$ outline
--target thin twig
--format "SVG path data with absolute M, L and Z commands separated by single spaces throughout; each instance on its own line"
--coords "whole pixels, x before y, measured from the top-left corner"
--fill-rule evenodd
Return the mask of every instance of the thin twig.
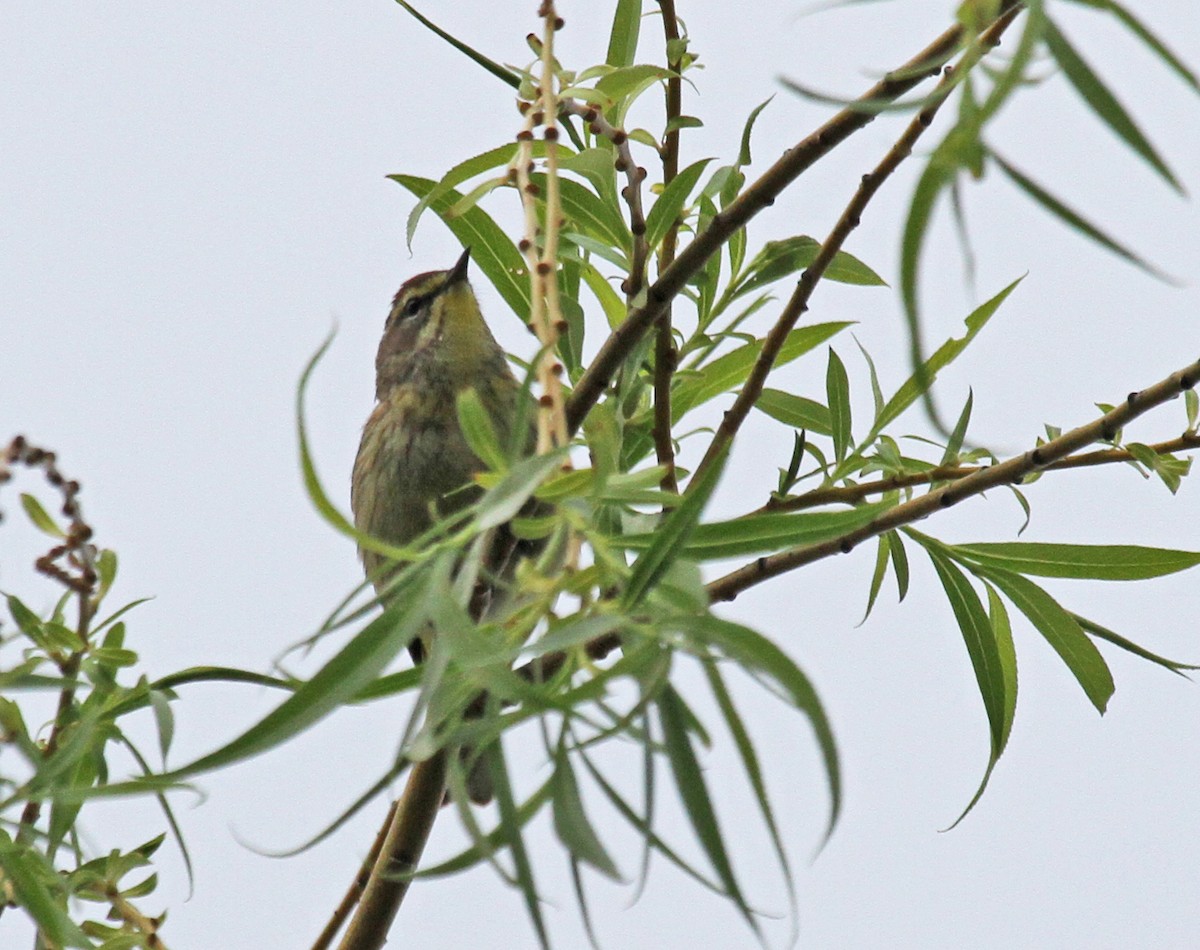
M 810 264 L 802 273 L 792 296 L 764 340 L 754 365 L 731 407 L 725 413 L 688 485 L 699 485 L 712 464 L 725 452 L 761 395 L 767 378 L 792 329 L 808 308 L 813 292 L 853 230 L 857 228 L 868 205 L 883 184 L 911 153 L 917 141 L 930 126 L 939 109 L 959 82 L 959 76 L 974 67 L 986 52 L 998 45 L 1000 38 L 1017 14 L 1014 9 L 997 20 L 981 35 L 980 43 L 970 46 L 956 67 L 946 66 L 941 79 L 924 106 L 913 118 L 902 134 L 870 173 L 864 174 L 853 196 Z
M 860 484 L 817 488 L 791 498 L 773 498 L 752 514 L 798 511 L 831 504 L 855 504 L 870 496 L 917 486 L 963 478 L 989 467 L 973 465 L 947 465 L 930 468 L 924 471 L 899 474 Z M 1052 464 L 1044 466 L 1044 470 L 1061 470 L 1137 461 L 1133 453 L 1123 448 L 1111 448 L 1063 458 Z M 1186 433 L 1175 439 L 1147 445 L 1147 449 L 1159 456 L 1190 449 L 1200 449 L 1200 433 Z
M 447 752 L 439 749 L 427 760 L 414 764 L 404 791 L 390 821 L 385 839 L 356 912 L 338 950 L 378 950 L 385 945 L 390 927 L 408 889 L 443 799 L 447 773 Z
M 1200 382 L 1200 361 L 1196 361 L 1147 389 L 1132 393 L 1117 407 L 1091 423 L 1078 427 L 1023 454 L 977 471 L 893 508 L 858 529 L 821 543 L 796 548 L 758 559 L 705 585 L 712 601 L 730 601 L 743 591 L 773 577 L 839 553 L 848 553 L 863 541 L 917 521 L 966 499 L 1002 485 L 1018 483 L 1031 473 L 1043 470 L 1096 441 L 1111 440 L 1120 429 L 1135 418 L 1193 388 Z
M 653 435 L 657 463 L 665 469 L 660 485 L 667 492 L 678 493 L 672 423 L 671 388 L 678 360 L 673 334 L 671 301 L 667 301 L 658 320 L 655 351 Z M 682 59 L 671 55 L 671 43 L 680 39 L 674 0 L 658 0 L 661 13 L 671 75 L 667 79 L 665 96 L 666 130 L 661 150 L 664 190 L 678 175 L 680 129 L 677 124 L 681 113 L 682 81 L 681 77 Z M 678 218 L 670 224 L 663 239 L 658 265 L 658 273 L 663 273 L 675 260 L 679 223 Z
M 95 549 L 92 543 L 93 529 L 84 518 L 79 498 L 81 487 L 78 481 L 65 478 L 58 469 L 56 453 L 31 444 L 22 436 L 15 436 L 0 457 L 0 486 L 12 478 L 12 465 L 17 464 L 41 470 L 46 481 L 62 495 L 61 513 L 69 520 L 63 541 L 36 560 L 35 567 L 41 573 L 62 585 L 75 595 L 78 603 L 76 642 L 70 653 L 63 655 L 55 651 L 50 658 L 55 662 L 66 685 L 61 689 L 50 734 L 42 749 L 42 757 L 48 761 L 57 753 L 63 732 L 73 720 L 76 694 L 76 678 L 89 645 L 90 625 L 95 609 L 93 600 L 98 584 Z M 31 837 L 41 816 L 41 799 L 31 798 L 25 803 L 19 822 L 17 841 L 22 844 Z
M 672 300 L 713 255 L 723 247 L 730 236 L 763 209 L 773 204 L 777 196 L 808 168 L 874 119 L 873 106 L 892 101 L 938 71 L 960 46 L 965 28 L 957 23 L 899 69 L 880 80 L 864 94 L 786 152 L 771 167 L 711 220 L 707 228 L 693 239 L 648 289 L 646 303 L 631 311 L 624 322 L 612 332 L 574 388 L 566 406 L 568 429 L 575 431 L 603 393 L 619 367 Z M 1020 8 L 1020 0 L 1002 0 L 1000 16 Z
M 377 834 L 371 848 L 342 900 L 331 916 L 326 926 L 312 946 L 310 950 L 328 950 L 339 931 L 365 891 L 399 804 L 398 800 L 392 802 L 384 822 Z
M 607 120 L 596 106 L 571 100 L 564 100 L 559 103 L 560 111 L 580 117 L 588 126 L 589 132 L 612 143 L 616 152 L 614 163 L 616 170 L 625 175 L 626 184 L 620 192 L 629 209 L 629 226 L 632 237 L 632 251 L 629 275 L 621 286 L 628 302 L 632 302 L 645 284 L 645 273 L 648 251 L 645 237 L 646 225 L 641 195 L 641 186 L 647 176 L 646 170 L 635 161 L 626 131 L 614 126 Z

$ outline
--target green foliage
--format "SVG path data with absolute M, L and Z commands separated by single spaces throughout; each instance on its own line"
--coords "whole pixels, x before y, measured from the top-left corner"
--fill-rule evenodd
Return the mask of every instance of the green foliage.
M 592 66 L 504 67 L 398 0 L 403 9 L 535 109 L 532 92 L 550 80 L 569 106 L 557 118 L 566 138 L 489 144 L 435 178 L 404 172 L 390 177 L 417 199 L 406 225 L 410 245 L 421 221 L 436 217 L 469 249 L 476 269 L 523 324 L 536 309 L 524 251 L 557 244 L 558 346 L 568 398 L 587 384 L 590 354 L 611 346 L 621 358 L 570 447 L 522 460 L 502 444 L 475 390 L 463 388 L 456 405 L 459 428 L 484 467 L 473 502 L 404 548 L 358 533 L 319 479 L 304 417 L 308 383 L 331 340 L 326 340 L 301 375 L 296 408 L 301 476 L 316 512 L 336 530 L 394 563 L 379 597 L 364 584 L 339 603 L 303 646 L 338 635 L 342 646 L 303 681 L 213 664 L 151 681 L 139 675 L 123 608 L 98 619 L 117 574 L 116 554 L 88 548 L 95 576 L 42 617 L 13 594 L 5 599 L 16 632 L 2 643 L 0 729 L 22 762 L 19 774 L 0 776 L 0 882 L 52 943 L 64 946 L 142 946 L 149 938 L 140 903 L 157 883 L 145 870 L 162 838 L 99 857 L 87 854 L 75 829 L 92 796 L 143 793 L 157 795 L 170 833 L 183 846 L 164 792 L 278 746 L 349 704 L 401 697 L 409 704 L 396 757 L 313 841 L 331 835 L 411 765 L 443 754 L 468 847 L 415 873 L 422 880 L 488 862 L 520 895 L 540 943 L 552 942 L 526 832 L 531 821 L 546 819 L 566 852 L 589 933 L 586 882 L 592 870 L 616 881 L 633 862 L 617 851 L 609 822 L 620 819 L 640 838 L 642 879 L 656 854 L 729 902 L 761 939 L 761 919 L 735 873 L 740 816 L 720 815 L 703 759 L 713 741 L 706 719 L 721 718 L 797 915 L 793 876 L 754 722 L 740 713 L 741 676 L 775 696 L 815 742 L 830 802 L 828 834 L 841 813 L 842 777 L 834 731 L 813 683 L 790 655 L 785 631 L 758 631 L 724 618 L 711 601 L 756 584 L 784 561 L 794 568 L 875 539 L 865 616 L 872 614 L 890 573 L 901 601 L 910 589 L 909 540 L 928 554 L 952 617 L 965 645 L 988 722 L 989 756 L 982 780 L 959 820 L 977 804 L 1011 738 L 1018 691 L 1013 619 L 1029 622 L 1102 714 L 1115 686 L 1098 640 L 1179 673 L 1188 669 L 1071 610 L 1031 578 L 1121 581 L 1161 577 L 1200 564 L 1200 553 L 1138 546 L 994 541 L 954 545 L 913 529 L 924 499 L 963 500 L 999 458 L 971 428 L 975 402 L 968 392 L 954 424 L 922 439 L 898 429 L 939 378 L 973 343 L 1022 280 L 1017 277 L 966 315 L 964 333 L 926 352 L 918 293 L 925 245 L 941 199 L 996 167 L 1048 213 L 1132 264 L 1154 271 L 1144 260 L 996 153 L 986 137 L 995 115 L 1039 81 L 1038 58 L 1047 58 L 1103 126 L 1176 190 L 1181 184 L 1102 77 L 1038 1 L 1024 4 L 1011 54 L 998 64 L 979 34 L 1009 2 L 962 3 L 954 70 L 912 102 L 876 94 L 847 105 L 832 136 L 803 140 L 791 151 L 821 157 L 872 116 L 887 121 L 920 109 L 919 130 L 957 109 L 937 145 L 922 149 L 902 233 L 897 304 L 911 341 L 912 371 L 898 385 L 881 379 L 866 347 L 828 346 L 851 322 L 808 319 L 814 288 L 827 279 L 866 296 L 889 286 L 875 268 L 842 249 L 858 217 L 821 239 L 797 232 L 766 236 L 749 220 L 792 183 L 774 170 L 750 177 L 752 133 L 769 99 L 748 112 L 733 160 L 689 155 L 688 134 L 701 118 L 661 112 L 662 92 L 700 65 L 692 37 L 659 38 L 639 0 L 616 0 L 607 42 Z M 277 707 L 205 756 L 182 764 L 169 763 L 180 689 L 204 682 L 245 683 L 285 691 Z M 722 473 L 745 448 L 738 427 L 754 407 L 779 437 L 778 473 L 736 489 L 735 514 L 713 514 Z M 1176 492 L 1190 462 L 1099 425 L 1090 437 Z M 1134 16 L 1113 1 L 1073 0 L 1109 14 L 1194 89 L 1196 76 Z M 490 826 L 464 802 L 471 764 L 487 765 L 495 784 L 498 820 Z M 536 787 L 509 769 L 506 748 L 541 738 L 550 775 Z M 644 800 L 630 803 L 600 748 L 634 748 Z M 686 812 L 691 848 L 667 840 L 654 824 L 665 786 Z M 915 149 L 901 137 L 875 173 L 846 177 L 848 202 L 881 183 Z M 49 740 L 29 731 L 19 691 L 59 698 Z M 514 236 L 499 225 L 521 206 L 516 162 L 528 160 L 533 233 Z M 130 715 L 152 724 L 162 767 L 153 769 L 125 733 Z M 20 504 L 36 529 L 85 549 L 28 493 Z M 414 638 L 430 645 L 420 669 L 388 670 Z M 70 900 L 101 902 L 110 920 L 81 919 Z M 890 76 L 914 89 L 940 59 Z M 1031 461 L 1017 476 L 1028 481 L 1054 473 L 1053 461 Z M 709 693 L 695 696 L 681 670 L 699 668 Z M 702 573 L 714 562 L 734 560 L 734 573 L 714 580 Z M 1186 430 L 1195 436 L 1200 400 L 1188 392 Z M 677 164 L 666 159 L 676 132 L 682 147 Z M 1042 447 L 1060 444 L 1061 431 L 1049 427 Z M 547 220 L 553 192 L 560 221 Z M 1030 501 L 1009 485 L 1028 517 Z

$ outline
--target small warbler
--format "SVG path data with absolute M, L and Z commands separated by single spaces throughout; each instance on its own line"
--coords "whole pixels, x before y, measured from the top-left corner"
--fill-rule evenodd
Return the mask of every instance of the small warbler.
M 406 281 L 395 296 L 376 356 L 376 405 L 365 424 L 352 475 L 351 504 L 357 529 L 387 542 L 405 545 L 429 529 L 437 518 L 459 510 L 479 498 L 480 490 L 470 484 L 473 475 L 486 468 L 464 438 L 457 417 L 457 396 L 463 389 L 474 388 L 502 445 L 509 445 L 521 407 L 521 421 L 528 429 L 524 451 L 532 452 L 536 436 L 532 402 L 512 373 L 504 353 L 489 330 L 467 278 L 470 251 L 468 247 L 450 270 L 423 273 Z M 372 551 L 359 550 L 366 571 L 381 591 L 387 579 L 385 559 Z M 409 647 L 415 661 L 421 661 L 428 646 L 417 639 Z
M 532 454 L 536 439 L 533 401 L 514 377 L 504 353 L 489 330 L 467 279 L 469 247 L 450 270 L 423 273 L 406 281 L 395 295 L 376 357 L 376 405 L 365 424 L 352 475 L 351 504 L 357 529 L 387 542 L 405 545 L 429 529 L 438 518 L 454 512 L 478 499 L 481 490 L 471 484 L 472 476 L 485 468 L 464 437 L 458 421 L 457 396 L 463 389 L 474 388 L 502 445 L 511 445 L 514 424 L 528 428 L 523 450 Z M 468 767 L 467 790 L 471 800 L 484 805 L 493 796 L 487 756 L 462 749 L 459 756 Z M 359 548 L 365 570 L 382 595 L 388 579 L 387 560 L 378 554 Z M 501 530 L 496 550 L 508 552 L 499 567 L 501 576 L 510 576 L 517 554 L 532 552 Z M 431 629 L 408 645 L 414 661 L 419 663 L 427 653 Z

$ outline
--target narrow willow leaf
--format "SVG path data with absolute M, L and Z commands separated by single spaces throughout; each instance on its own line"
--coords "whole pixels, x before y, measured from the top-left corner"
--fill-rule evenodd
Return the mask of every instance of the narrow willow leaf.
M 962 447 L 969 424 L 973 403 L 973 392 L 969 390 L 967 399 L 948 441 L 945 451 L 939 464 L 943 466 L 954 464 L 957 460 Z
M 1080 615 L 1072 613 L 1072 616 L 1081 627 L 1089 633 L 1135 655 L 1165 668 L 1186 678 L 1185 670 L 1198 670 L 1200 666 L 1183 663 L 1169 659 L 1145 649 L 1132 641 L 1103 626 Z
M 419 220 L 431 201 L 460 184 L 495 168 L 507 166 L 515 157 L 518 147 L 516 143 L 510 142 L 467 159 L 450 168 L 434 187 L 420 199 L 409 214 L 406 225 L 406 243 L 410 250 Z M 533 158 L 542 158 L 545 153 L 545 143 L 541 139 L 531 142 Z
M 664 744 L 678 791 L 695 834 L 725 890 L 751 928 L 758 933 L 758 924 L 744 898 L 732 868 L 713 804 L 686 728 L 687 715 L 685 705 L 675 690 L 668 685 L 657 700 Z
M 712 691 L 736 746 L 745 772 L 755 796 L 759 810 L 770 837 L 789 897 L 791 915 L 794 925 L 798 925 L 798 915 L 793 874 L 768 795 L 760 761 L 749 732 L 736 708 L 733 699 L 715 661 L 706 658 L 702 665 Z
M 500 816 L 500 827 L 506 831 L 505 841 L 513 858 L 517 885 L 523 896 L 527 910 L 543 950 L 549 950 L 549 940 L 541 910 L 541 899 L 534 882 L 532 865 L 523 839 L 520 812 L 514 798 L 504 758 L 502 743 L 498 741 L 493 745 L 489 756 L 496 801 Z
M 560 746 L 555 757 L 554 771 L 551 777 L 554 828 L 560 840 L 574 858 L 584 861 L 611 879 L 619 881 L 622 876 L 601 842 L 586 814 L 575 777 L 565 747 Z
M 913 191 L 902 235 L 900 271 L 900 294 L 909 336 L 910 359 L 914 372 L 908 384 L 914 391 L 906 405 L 928 392 L 935 374 L 924 357 L 923 331 L 919 305 L 919 272 L 922 249 L 937 202 L 943 191 L 953 184 L 955 168 L 943 153 L 947 140 L 943 140 L 924 168 Z M 876 423 L 873 432 L 881 431 L 886 424 L 882 418 L 888 414 L 886 410 Z M 937 423 L 931 401 L 926 403 Z
M 1050 577 L 1107 580 L 1135 580 L 1166 576 L 1200 564 L 1200 552 L 1196 552 L 1128 545 L 1084 545 L 1025 542 L 1000 542 L 971 544 L 954 546 L 955 553 L 983 565 L 1021 574 Z
M 1043 38 L 1047 48 L 1071 84 L 1101 120 L 1119 137 L 1157 171 L 1162 178 L 1178 191 L 1182 191 L 1180 184 L 1128 113 L 1108 88 L 1048 17 L 1043 25 Z
M 826 377 L 826 394 L 829 408 L 835 459 L 840 462 L 845 459 L 850 447 L 852 436 L 852 423 L 848 375 L 842 362 L 834 350 L 830 347 L 828 359 Z
M 1006 701 L 1006 684 L 991 623 L 976 592 L 965 575 L 935 546 L 928 546 L 926 550 L 937 572 L 953 611 L 968 651 L 987 714 L 991 736 L 992 758 L 998 757 L 1003 748 Z
M 637 98 L 647 88 L 655 83 L 666 79 L 672 75 L 669 69 L 650 64 L 638 64 L 617 68 L 601 77 L 595 84 L 596 91 L 606 99 L 609 107 L 618 105 Z
M 762 340 L 756 340 L 712 360 L 696 374 L 681 374 L 672 402 L 672 421 L 677 421 L 689 411 L 719 395 L 737 388 L 746 380 L 762 348 Z M 790 332 L 774 364 L 778 367 L 789 363 L 815 348 L 852 324 L 848 322 L 831 322 L 797 328 Z
M 1125 7 L 1113 0 L 1071 0 L 1075 3 L 1111 13 L 1128 28 L 1130 32 L 1144 43 L 1170 68 L 1195 91 L 1200 92 L 1200 80 L 1165 44 Z
M 626 609 L 632 608 L 641 602 L 683 550 L 714 490 L 722 472 L 728 451 L 727 447 L 720 452 L 700 481 L 690 482 L 682 503 L 665 518 L 654 535 L 653 540 L 633 564 L 623 599 Z
M 513 465 L 495 486 L 489 489 L 476 505 L 474 522 L 480 531 L 497 527 L 513 519 L 538 487 L 552 471 L 561 466 L 564 452 L 557 451 L 525 459 Z
M 806 546 L 840 536 L 865 525 L 893 506 L 889 503 L 875 503 L 841 511 L 781 512 L 743 516 L 729 520 L 697 525 L 681 550 L 688 558 L 699 562 L 772 552 L 782 549 Z M 657 542 L 659 531 L 648 534 L 629 535 L 618 539 L 618 543 L 633 550 L 645 550 Z
M 903 543 L 903 538 L 897 531 L 889 532 L 889 545 L 893 568 L 896 576 L 898 592 L 898 600 L 902 603 L 907 594 L 909 583 L 909 568 L 906 550 Z
M 34 848 L 14 843 L 6 831 L 0 830 L 0 868 L 17 906 L 24 909 L 36 924 L 40 934 L 58 946 L 91 948 L 96 946 L 74 922 L 59 901 L 61 887 L 59 874 L 49 861 Z
M 1098 711 L 1103 714 L 1114 690 L 1111 673 L 1101 654 L 1071 615 L 1044 590 L 1020 575 L 1006 571 L 980 568 L 979 575 L 992 583 L 1028 618 L 1064 661 Z
M 506 824 L 502 823 L 483 837 L 482 845 L 473 845 L 454 856 L 436 865 L 416 871 L 412 877 L 438 877 L 460 872 L 477 864 L 505 845 L 510 831 Z M 515 819 L 517 825 L 524 828 L 551 799 L 551 779 L 548 779 L 524 802 L 517 808 Z
M 817 401 L 775 389 L 765 388 L 755 405 L 757 409 L 790 427 L 828 436 L 832 433 L 832 423 L 828 407 Z
M 519 85 L 519 77 L 513 72 L 482 54 L 437 26 L 421 14 L 405 0 L 394 0 L 398 4 L 429 30 L 492 74 L 514 88 Z
M 646 239 L 648 247 L 652 249 L 656 248 L 680 215 L 688 199 L 705 168 L 713 159 L 706 158 L 697 161 L 680 171 L 676 177 L 666 186 L 646 216 Z
M 671 622 L 680 632 L 690 635 L 715 648 L 753 673 L 762 674 L 778 688 L 777 695 L 806 715 L 812 727 L 823 757 L 831 799 L 831 811 L 826 833 L 827 840 L 840 814 L 841 798 L 840 765 L 831 727 L 816 692 L 809 679 L 790 657 L 775 644 L 751 628 L 707 615 L 672 618 Z
M 751 149 L 751 137 L 754 125 L 759 116 L 775 97 L 772 95 L 755 107 L 749 115 L 743 129 L 737 165 L 741 167 L 752 164 Z
M 873 425 L 870 437 L 864 440 L 864 444 L 870 444 L 880 432 L 901 414 L 926 391 L 936 378 L 938 373 L 956 359 L 968 346 L 1023 278 L 1018 278 L 968 315 L 965 321 L 967 331 L 962 338 L 951 338 L 941 345 L 896 392 L 887 403 Z
M 869 588 L 868 598 L 864 614 L 858 625 L 861 626 L 869 617 L 882 587 L 890 560 L 890 543 L 889 539 L 892 533 L 890 532 L 880 536 L 877 540 L 876 560 Z
M 1046 190 L 1040 185 L 997 154 L 991 151 L 991 156 L 999 166 L 1019 188 L 1070 227 L 1145 272 L 1167 283 L 1176 283 L 1173 279 L 1124 245 L 1118 242 Z
M 390 606 L 358 634 L 314 675 L 281 704 L 232 741 L 184 766 L 156 776 L 157 783 L 172 783 L 261 754 L 301 732 L 353 698 L 385 668 L 422 630 L 437 598 L 443 595 L 450 568 L 450 560 L 443 556 L 434 566 L 420 565 L 422 572 L 402 574 L 404 589 L 396 591 Z M 132 791 L 140 788 L 138 781 L 108 787 L 110 791 Z
M 986 584 L 989 601 L 989 618 L 994 636 L 1005 684 L 1005 698 L 1003 728 L 999 748 L 994 746 L 984 775 L 976 791 L 961 814 L 946 830 L 952 830 L 970 813 L 986 791 L 991 776 L 1007 742 L 1015 713 L 1017 690 L 1017 675 L 1016 658 L 1008 615 L 1002 600 L 991 585 Z
M 673 864 L 709 890 L 723 897 L 729 896 L 719 883 L 710 879 L 697 869 L 684 860 L 655 833 L 649 823 L 641 818 L 629 805 L 611 783 L 607 781 L 603 775 L 585 754 L 581 756 L 593 779 L 617 811 L 644 839 L 649 847 L 661 854 Z
M 747 266 L 748 278 L 731 291 L 731 296 L 736 298 L 755 291 L 806 267 L 814 261 L 821 247 L 821 242 L 807 235 L 801 235 L 767 243 Z M 824 273 L 824 278 L 832 281 L 862 286 L 886 286 L 886 282 L 865 263 L 844 251 L 839 251 Z
M 472 387 L 458 392 L 456 403 L 459 426 L 470 448 L 489 469 L 502 471 L 507 468 L 508 460 L 501 446 L 491 419 L 478 394 Z
M 618 0 L 612 23 L 605 62 L 612 67 L 627 67 L 635 61 L 640 29 L 642 0 Z
M 22 507 L 32 524 L 41 531 L 51 537 L 58 539 L 62 539 L 66 537 L 65 533 L 45 510 L 38 499 L 33 494 L 21 493 L 20 502 Z
M 462 197 L 456 189 L 445 189 L 442 194 L 431 200 L 430 207 L 443 221 L 463 246 L 470 248 L 473 262 L 492 283 L 516 316 L 524 322 L 528 321 L 530 312 L 529 281 L 523 274 L 524 264 L 519 251 L 508 236 L 481 207 L 476 206 L 457 216 L 450 214 L 451 210 Z M 432 180 L 412 175 L 396 174 L 388 177 L 407 189 L 420 199 L 437 186 Z

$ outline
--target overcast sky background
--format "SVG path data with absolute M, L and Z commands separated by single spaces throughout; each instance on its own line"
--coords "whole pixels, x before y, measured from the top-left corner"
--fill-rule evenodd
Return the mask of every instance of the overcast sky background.
M 373 354 L 392 293 L 409 274 L 450 265 L 459 249 L 441 224 L 427 215 L 409 255 L 403 237 L 411 196 L 383 176 L 400 171 L 436 177 L 453 162 L 511 139 L 519 124 L 508 89 L 427 33 L 389 0 L 64 4 L 6 0 L 0 55 L 0 438 L 19 432 L 59 453 L 62 470 L 83 482 L 85 513 L 123 564 L 114 602 L 155 595 L 130 616 L 130 641 L 154 676 L 201 663 L 264 669 L 289 644 L 307 635 L 360 576 L 352 545 L 322 524 L 305 499 L 298 474 L 292 400 L 301 367 L 336 320 L 340 332 L 311 386 L 311 439 L 326 486 L 345 509 L 351 463 L 373 393 Z M 1195 685 L 1106 646 L 1118 690 L 1101 720 L 1050 648 L 1018 620 L 1019 702 L 1013 736 L 985 799 L 957 830 L 940 835 L 970 798 L 987 762 L 987 726 L 962 640 L 930 568 L 913 550 L 914 590 L 898 608 L 891 580 L 872 619 L 858 628 L 874 555 L 867 548 L 750 593 L 723 611 L 777 638 L 814 680 L 834 724 L 845 770 L 845 811 L 833 839 L 814 861 L 829 802 L 807 724 L 748 686 L 738 693 L 762 743 L 769 785 L 797 866 L 804 947 L 1186 947 L 1198 940 L 1200 693 Z M 1200 307 L 1200 216 L 1093 120 L 1061 78 L 1052 78 L 1011 107 L 988 136 L 1000 152 L 1183 282 L 1181 289 L 1155 282 L 1052 222 L 995 176 L 969 191 L 968 210 L 979 263 L 975 291 L 965 284 L 952 230 L 942 219 L 929 244 L 923 292 L 931 343 L 960 332 L 962 316 L 1020 274 L 1029 275 L 961 362 L 938 381 L 948 415 L 974 390 L 974 434 L 1005 452 L 1027 447 L 1047 423 L 1070 427 L 1196 358 Z M 171 909 L 164 937 L 172 948 L 307 947 L 348 884 L 384 811 L 382 801 L 321 847 L 282 861 L 252 852 L 295 847 L 349 804 L 393 751 L 401 710 L 379 705 L 342 713 L 284 749 L 200 781 L 208 801 L 176 798 L 198 873 L 190 901 L 179 857 L 163 848 L 161 891 L 143 906 Z M 706 69 L 692 74 L 684 106 L 707 124 L 684 135 L 685 162 L 713 154 L 731 160 L 748 109 L 777 92 L 756 128 L 753 175 L 830 112 L 779 89 L 780 74 L 834 93 L 854 93 L 944 29 L 955 3 L 866 4 L 811 17 L 792 0 L 763 0 L 748 12 L 708 0 L 679 4 Z M 1200 491 L 1187 480 L 1177 498 L 1125 467 L 1048 476 L 1027 490 L 1035 512 L 1025 539 L 1200 547 Z M 1193 192 L 1200 187 L 1200 100 L 1110 21 L 1059 2 L 1050 7 Z M 592 876 L 593 911 L 605 947 L 754 946 L 733 909 L 658 861 L 642 901 Z M 519 896 L 485 868 L 414 888 L 398 923 L 406 947 L 535 946 Z M 1200 586 L 1194 574 L 1133 585 L 1047 584 L 1068 605 L 1170 657 L 1199 661 Z M 899 133 L 896 119 L 871 124 L 754 222 L 751 240 L 827 232 L 855 185 Z M 705 762 L 754 905 L 782 914 L 788 907 L 727 737 L 712 717 L 717 746 Z M 895 291 L 820 286 L 810 319 L 851 319 L 890 390 L 907 374 Z M 192 686 L 178 705 L 177 763 L 213 748 L 274 707 L 280 696 L 248 687 Z M 424 4 L 438 23 L 504 62 L 526 63 L 536 2 Z M 880 195 L 847 246 L 895 284 L 900 221 L 918 164 L 910 163 Z M 544 821 L 532 837 L 556 946 L 585 947 L 565 864 Z M 1023 517 L 1006 493 L 993 493 L 922 527 L 949 540 L 1011 540 Z M 745 508 L 736 486 L 786 463 L 791 437 L 758 416 L 745 428 L 718 510 Z M 6 489 L 0 584 L 43 610 L 54 594 L 28 576 L 36 545 Z M 563 1 L 560 59 L 579 68 L 604 58 L 608 15 Z M 1200 21 L 1190 0 L 1129 3 L 1192 65 L 1200 64 Z M 159 827 L 148 805 L 99 805 L 85 825 L 98 847 L 135 845 Z M 528 356 L 531 342 L 484 282 L 474 284 L 502 342 Z M 1184 426 L 1181 400 L 1138 422 L 1130 434 L 1146 442 L 1174 437 Z M 781 382 L 820 394 L 825 356 L 815 353 L 781 374 Z M 838 337 L 863 417 L 870 404 L 862 360 L 851 340 Z M 436 827 L 430 855 L 449 855 L 463 840 L 449 815 Z M 0 946 L 24 946 L 27 929 L 11 911 L 0 920 Z M 512 757 L 539 782 L 539 745 L 532 733 Z M 621 833 L 614 854 L 627 877 L 637 873 L 635 840 Z M 670 797 L 658 809 L 667 835 L 686 833 Z M 646 20 L 642 59 L 658 48 L 658 19 Z M 787 939 L 786 922 L 767 921 L 776 946 Z M 902 431 L 928 431 L 917 412 Z

